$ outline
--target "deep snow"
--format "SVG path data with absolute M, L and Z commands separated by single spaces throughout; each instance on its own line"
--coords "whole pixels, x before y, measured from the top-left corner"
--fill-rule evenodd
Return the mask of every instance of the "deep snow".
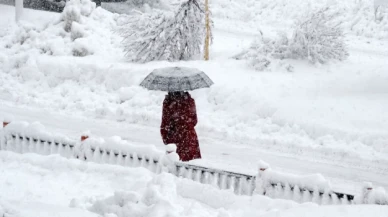
M 92 132 L 105 136 L 119 135 L 132 141 L 147 145 L 152 143 L 162 148 L 158 130 L 164 93 L 146 91 L 138 86 L 142 79 L 155 68 L 178 65 L 198 68 L 206 72 L 216 84 L 210 89 L 194 91 L 192 95 L 196 99 L 199 121 L 197 128 L 205 159 L 193 163 L 203 164 L 243 171 L 256 171 L 256 160 L 262 158 L 283 170 L 299 173 L 319 172 L 353 191 L 355 185 L 345 186 L 354 181 L 373 181 L 387 188 L 388 160 L 388 134 L 386 130 L 388 126 L 388 89 L 386 84 L 388 80 L 388 42 L 384 36 L 384 26 L 373 29 L 369 16 L 362 16 L 358 29 L 368 28 L 378 32 L 378 37 L 368 34 L 369 38 L 360 37 L 350 31 L 346 41 L 350 46 L 350 58 L 343 62 L 335 62 L 324 65 L 310 65 L 302 61 L 289 61 L 296 68 L 292 74 L 285 71 L 255 72 L 242 61 L 229 59 L 248 46 L 260 28 L 265 34 L 272 34 L 278 30 L 289 28 L 289 18 L 298 13 L 292 4 L 286 4 L 292 13 L 264 11 L 259 17 L 263 24 L 257 29 L 257 22 L 243 17 L 247 10 L 253 13 L 255 7 L 246 7 L 237 14 L 232 4 L 227 4 L 223 1 L 215 1 L 212 7 L 215 18 L 214 43 L 211 49 L 211 62 L 195 61 L 171 63 L 157 62 L 142 64 L 125 63 L 120 45 L 121 40 L 112 30 L 121 23 L 123 17 L 98 8 L 89 16 L 84 16 L 71 33 L 66 32 L 58 14 L 25 10 L 19 27 L 14 24 L 13 7 L 0 5 L 0 101 L 0 119 L 13 114 L 16 119 L 38 120 L 55 129 L 74 135 L 84 128 L 93 128 Z M 86 57 L 73 57 L 74 50 L 88 50 Z M 274 20 L 285 20 L 282 24 L 267 25 Z M 276 17 L 266 16 L 276 13 Z M 285 4 L 278 0 L 277 5 Z M 307 5 L 301 4 L 305 10 Z
M 55 155 L 46 157 L 30 154 L 21 155 L 9 152 L 4 151 L 0 153 L 0 204 L 0 215 L 13 217 L 46 216 L 91 216 L 119 217 L 130 216 L 147 216 L 151 217 L 164 216 L 229 217 L 248 216 L 298 216 L 347 217 L 368 216 L 385 217 L 388 211 L 388 207 L 375 205 L 351 206 L 329 206 L 321 207 L 312 203 L 298 204 L 294 202 L 283 200 L 274 200 L 258 195 L 252 197 L 244 196 L 237 196 L 228 191 L 219 191 L 208 185 L 203 185 L 184 179 L 177 178 L 172 175 L 164 173 L 156 175 L 143 168 L 125 168 L 118 166 L 100 165 L 74 160 L 68 160 Z

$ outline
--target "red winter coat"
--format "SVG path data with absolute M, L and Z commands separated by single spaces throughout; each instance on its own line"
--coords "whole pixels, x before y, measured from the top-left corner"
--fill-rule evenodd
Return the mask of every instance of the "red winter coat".
M 172 144 L 172 143 L 177 145 L 177 153 L 182 161 L 187 161 L 195 159 L 201 158 L 201 155 L 197 136 L 196 132 L 194 128 L 197 123 L 196 106 L 193 98 L 191 98 L 190 93 L 184 92 L 176 94 L 171 94 L 167 95 L 163 103 L 163 108 L 161 128 L 161 134 L 164 144 Z

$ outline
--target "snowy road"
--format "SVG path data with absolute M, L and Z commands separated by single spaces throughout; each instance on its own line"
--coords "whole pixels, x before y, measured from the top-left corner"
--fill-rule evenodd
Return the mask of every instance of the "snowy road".
M 237 143 L 213 138 L 203 137 L 199 134 L 203 158 L 194 162 L 196 164 L 208 166 L 253 174 L 256 172 L 256 164 L 258 160 L 264 160 L 271 164 L 275 169 L 287 172 L 302 174 L 317 173 L 321 173 L 331 181 L 336 190 L 351 193 L 360 190 L 360 185 L 364 181 L 369 181 L 373 183 L 377 186 L 388 188 L 388 175 L 387 171 L 382 170 L 384 165 L 376 165 L 372 162 L 369 162 L 370 169 L 345 166 L 339 162 L 319 161 L 308 156 L 294 156 L 268 150 L 254 149 L 248 145 L 241 142 Z M 83 131 L 89 130 L 96 136 L 108 137 L 116 135 L 136 144 L 143 145 L 154 145 L 160 149 L 164 148 L 160 139 L 158 127 L 150 127 L 113 121 L 94 119 L 89 119 L 72 115 L 58 114 L 51 113 L 42 109 L 21 108 L 10 106 L 6 106 L 5 103 L 0 108 L 0 118 L 13 116 L 17 120 L 32 122 L 37 121 L 45 125 L 48 130 L 67 135 L 77 139 Z M 366 161 L 359 165 L 369 165 Z

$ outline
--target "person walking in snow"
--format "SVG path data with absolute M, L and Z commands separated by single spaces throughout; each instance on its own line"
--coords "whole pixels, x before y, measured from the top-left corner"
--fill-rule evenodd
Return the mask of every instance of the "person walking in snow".
M 203 72 L 195 68 L 181 67 L 166 67 L 153 70 L 139 85 L 149 90 L 166 91 L 168 92 L 163 102 L 162 119 L 160 129 L 163 142 L 165 145 L 172 144 L 176 144 L 177 148 L 177 153 L 179 156 L 181 161 L 188 161 L 201 158 L 201 154 L 195 127 L 197 123 L 197 117 L 195 101 L 194 100 L 187 91 L 190 91 L 202 88 L 208 88 L 215 83 Z
M 177 153 L 179 156 L 181 161 L 188 161 L 201 158 L 201 156 L 198 139 L 196 134 L 195 127 L 197 123 L 197 118 L 195 102 L 188 92 L 169 92 L 166 96 L 163 105 L 162 120 L 160 129 L 162 137 L 164 144 L 176 144 L 177 148 Z

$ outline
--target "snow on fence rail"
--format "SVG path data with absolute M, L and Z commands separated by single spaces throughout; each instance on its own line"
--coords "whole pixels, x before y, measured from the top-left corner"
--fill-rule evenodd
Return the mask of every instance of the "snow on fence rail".
M 132 167 L 144 167 L 156 173 L 167 171 L 179 177 L 187 178 L 200 183 L 212 185 L 221 189 L 230 190 L 239 195 L 261 194 L 273 198 L 279 198 L 291 200 L 298 202 L 312 202 L 324 205 L 329 204 L 373 204 L 388 205 L 388 196 L 383 188 L 373 188 L 372 184 L 367 182 L 359 195 L 352 195 L 333 191 L 328 181 L 318 174 L 305 176 L 300 176 L 273 171 L 267 163 L 259 162 L 258 174 L 245 174 L 194 165 L 177 161 L 177 154 L 170 150 L 166 154 L 152 146 L 135 146 L 117 136 L 106 139 L 98 138 L 91 138 L 87 135 L 82 135 L 79 141 L 60 135 L 49 134 L 40 123 L 29 124 L 24 122 L 3 123 L 3 128 L 0 135 L 0 149 L 20 153 L 35 153 L 44 155 L 57 154 L 67 158 L 76 158 L 81 160 Z

